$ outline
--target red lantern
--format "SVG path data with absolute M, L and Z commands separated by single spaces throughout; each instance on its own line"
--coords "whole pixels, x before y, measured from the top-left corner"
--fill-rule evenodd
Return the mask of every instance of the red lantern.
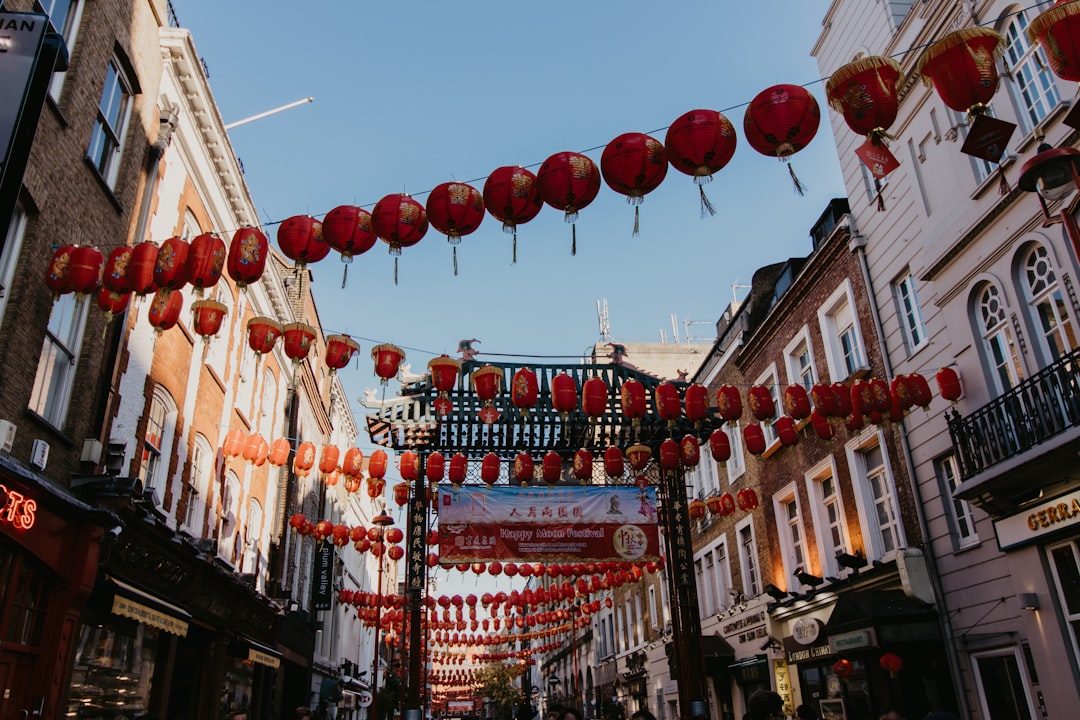
M 220 331 L 228 307 L 217 301 L 204 299 L 192 303 L 193 323 L 193 329 L 195 333 L 203 337 L 205 342 Z
M 449 481 L 455 485 L 459 485 L 466 479 L 467 469 L 467 457 L 461 453 L 457 453 L 451 457 L 449 471 Z
M 159 247 L 154 242 L 145 241 L 134 245 L 131 249 L 131 254 L 127 269 L 127 275 L 129 287 L 136 295 L 142 297 L 155 291 L 154 271 Z
M 700 462 L 700 445 L 698 440 L 694 435 L 688 434 L 683 437 L 679 444 L 680 452 L 680 459 L 683 466 L 689 468 L 695 468 Z
M 837 400 L 837 409 L 833 416 L 837 417 L 846 417 L 852 413 L 852 397 L 851 388 L 846 384 L 841 382 L 831 384 Z
M 667 438 L 661 442 L 658 451 L 658 464 L 662 470 L 677 470 L 680 462 L 680 447 L 678 442 L 671 438 Z
M 889 391 L 894 403 L 897 404 L 902 412 L 908 410 L 914 405 L 916 397 L 916 391 L 913 383 L 908 375 L 897 375 L 889 384 Z
M 900 655 L 893 652 L 886 652 L 879 658 L 879 664 L 881 668 L 889 672 L 891 678 L 895 678 L 899 672 L 903 669 L 903 661 Z
M 653 398 L 656 412 L 660 419 L 666 422 L 669 428 L 673 428 L 682 413 L 681 402 L 677 388 L 671 382 L 663 381 L 654 388 Z
M 86 245 L 76 247 L 72 250 L 66 280 L 69 287 L 80 298 L 85 295 L 96 294 L 101 285 L 101 279 L 104 263 L 104 258 L 101 252 L 92 246 Z
M 748 450 L 751 454 L 758 455 L 763 454 L 766 448 L 766 443 L 763 431 L 760 425 L 751 423 L 746 425 L 743 429 L 744 441 Z
M 581 449 L 574 453 L 573 462 L 573 475 L 583 485 L 592 478 L 593 472 L 593 457 L 591 452 L 585 449 Z
M 453 405 L 448 396 L 449 392 L 454 389 L 461 369 L 461 361 L 445 355 L 441 355 L 428 362 L 428 368 L 432 383 L 437 392 L 437 397 L 433 402 L 433 406 L 439 416 L 444 418 L 452 411 Z
M 248 344 L 257 356 L 271 351 L 276 341 L 282 335 L 282 326 L 275 320 L 265 317 L 256 317 L 249 320 L 247 326 Z
M 314 444 L 305 440 L 298 445 L 294 458 L 293 465 L 294 472 L 301 477 L 306 477 L 314 465 L 316 452 Z
M 355 353 L 359 351 L 360 346 L 347 335 L 343 334 L 335 334 L 326 338 L 325 362 L 332 374 L 348 365 Z
M 707 211 L 711 216 L 715 211 L 704 192 L 704 184 L 711 181 L 712 175 L 727 165 L 733 156 L 737 145 L 737 137 L 733 125 L 722 113 L 707 109 L 690 110 L 675 120 L 668 129 L 664 143 L 667 156 L 672 167 L 685 174 L 694 177 L 694 182 L 698 185 L 703 216 Z
M 645 134 L 631 132 L 617 136 L 605 148 L 601 157 L 601 170 L 604 181 L 616 192 L 627 196 L 628 202 L 635 206 L 635 218 L 633 236 L 639 234 L 639 208 L 644 196 L 658 187 L 665 178 L 668 165 L 665 149 L 659 141 Z
M 536 217 L 542 207 L 542 201 L 537 191 L 537 178 L 531 171 L 518 166 L 504 166 L 498 168 L 491 173 L 485 182 L 483 190 L 483 200 L 488 213 L 502 222 L 504 232 L 513 233 L 513 254 L 512 261 L 516 263 L 516 231 L 517 225 L 526 223 Z
M 291 450 L 291 443 L 285 438 L 277 438 L 271 445 L 267 460 L 273 465 L 277 467 L 284 466 L 288 459 L 288 456 Z
M 565 420 L 577 407 L 577 386 L 574 378 L 564 372 L 554 376 L 551 380 L 550 385 L 552 406 L 561 416 Z
M 537 175 L 537 192 L 542 201 L 556 209 L 564 211 L 564 220 L 572 224 L 572 255 L 576 255 L 576 221 L 579 211 L 589 205 L 596 197 L 599 191 L 601 182 L 600 172 L 595 163 L 585 155 L 572 152 L 561 152 L 548 157 L 541 166 Z
M 957 371 L 952 367 L 942 367 L 936 374 L 936 380 L 941 397 L 948 401 L 955 403 L 961 397 L 963 393 L 959 375 Z
M 966 28 L 949 33 L 931 45 L 919 59 L 917 70 L 927 85 L 932 84 L 944 103 L 953 110 L 977 115 L 987 111 L 986 106 L 991 100 L 998 86 L 998 73 L 995 61 L 1004 48 L 1004 37 L 990 28 L 976 26 Z
M 718 413 L 725 422 L 733 422 L 737 421 L 741 418 L 743 411 L 742 398 L 738 389 L 734 386 L 725 384 L 719 387 L 717 393 L 717 405 Z
M 604 453 L 604 465 L 605 473 L 612 479 L 617 481 L 622 479 L 625 473 L 625 463 L 624 456 L 620 448 L 613 446 L 606 449 Z
M 337 470 L 340 456 L 340 449 L 333 445 L 324 445 L 321 452 L 319 463 L 319 469 L 321 473 L 328 474 Z
M 369 459 L 368 471 L 370 478 L 380 480 L 384 478 L 388 467 L 388 455 L 383 449 L 376 449 L 371 455 Z
M 699 383 L 693 383 L 686 387 L 684 394 L 684 411 L 688 420 L 694 423 L 695 428 L 700 427 L 702 422 L 708 417 L 708 391 L 706 387 Z
M 534 477 L 534 460 L 527 452 L 520 452 L 515 459 L 513 469 L 513 478 L 523 486 L 527 485 Z
M 857 134 L 866 136 L 877 145 L 883 144 L 889 128 L 896 119 L 899 101 L 897 88 L 903 75 L 900 64 L 891 58 L 876 56 L 868 56 L 847 64 L 837 69 L 826 82 L 825 90 L 830 106 L 841 112 L 847 125 Z
M 187 282 L 188 259 L 190 247 L 187 241 L 179 237 L 172 237 L 162 242 L 156 257 L 154 272 L 154 280 L 157 287 L 173 290 L 181 290 Z
M 346 476 L 353 477 L 360 477 L 363 473 L 363 451 L 355 447 L 350 447 L 346 452 L 341 463 L 341 470 Z
M 845 680 L 851 677 L 854 671 L 854 666 L 848 659 L 840 659 L 833 664 L 833 671 L 840 679 Z
M 151 302 L 148 313 L 148 322 L 155 328 L 155 332 L 158 336 L 165 330 L 172 328 L 178 322 L 182 308 L 183 299 L 182 292 L 165 289 L 159 289 L 155 294 Z
M 103 287 L 98 293 L 96 300 L 98 306 L 104 313 L 106 323 L 111 322 L 114 316 L 124 312 L 128 306 L 130 301 L 131 293 L 127 292 L 118 293 Z
M 736 502 L 734 496 L 730 493 L 725 493 L 720 497 L 721 505 L 721 514 L 724 516 L 728 516 L 734 513 L 736 509 Z
M 620 388 L 621 407 L 624 418 L 630 419 L 632 426 L 637 427 L 647 411 L 646 394 L 644 386 L 641 382 L 633 378 L 627 378 L 622 384 Z
M 604 415 L 607 410 L 609 394 L 606 382 L 600 376 L 594 376 L 583 382 L 581 404 L 582 410 L 589 418 L 591 423 L 595 423 Z
M 283 327 L 283 350 L 288 357 L 293 360 L 294 364 L 298 364 L 307 357 L 310 347 L 316 336 L 316 329 L 304 323 L 295 322 L 287 324 Z
M 915 398 L 915 404 L 925 409 L 928 408 L 932 400 L 932 393 L 928 382 L 924 376 L 918 373 L 913 373 L 908 375 Z
M 316 262 L 326 257 L 330 250 L 330 246 L 322 240 L 322 222 L 310 216 L 300 215 L 287 218 L 278 226 L 277 235 L 278 244 L 282 252 L 295 263 L 300 269 L 310 262 Z
M 687 508 L 690 519 L 696 521 L 703 519 L 705 517 L 707 508 L 704 501 L 694 498 L 696 499 L 690 501 Z
M 722 502 L 720 496 L 712 495 L 705 500 L 705 505 L 711 515 L 721 515 L 723 510 Z
M 730 439 L 727 433 L 721 429 L 717 429 L 710 434 L 709 441 L 711 456 L 718 462 L 725 462 L 731 458 L 731 448 Z
M 416 481 L 419 477 L 419 458 L 415 452 L 407 450 L 400 455 L 399 460 L 399 474 L 402 479 L 408 481 Z
M 760 422 L 767 422 L 772 420 L 776 414 L 776 408 L 769 388 L 761 385 L 753 385 L 748 392 L 748 403 L 752 416 Z
M 72 246 L 62 246 L 55 251 L 46 272 L 45 284 L 52 292 L 54 300 L 60 296 L 71 292 L 72 288 L 68 277 L 71 265 L 71 257 L 76 248 Z
M 815 410 L 810 414 L 810 421 L 816 435 L 823 440 L 831 440 L 834 435 L 834 430 L 827 417 L 822 413 Z
M 810 414 L 811 410 L 810 403 L 810 399 L 804 387 L 800 385 L 792 384 L 787 387 L 784 392 L 783 399 L 784 407 L 788 415 L 797 420 L 805 420 Z
M 383 343 L 372 348 L 371 355 L 374 361 L 374 370 L 384 386 L 397 374 L 400 364 L 405 358 L 404 352 L 398 347 L 389 343 Z
M 833 386 L 827 383 L 817 383 L 812 386 L 810 394 L 816 412 L 826 417 L 832 417 L 837 415 L 839 410 L 839 399 Z
M 330 248 L 338 251 L 346 267 L 342 285 L 344 287 L 347 266 L 354 256 L 365 253 L 373 247 L 377 239 L 373 227 L 370 213 L 362 208 L 350 205 L 341 205 L 330 210 L 322 219 L 322 240 Z
M 446 182 L 437 186 L 429 193 L 426 205 L 427 214 L 431 224 L 434 228 L 445 235 L 453 248 L 453 258 L 454 274 L 457 275 L 457 261 L 456 246 L 460 243 L 461 237 L 470 234 L 478 228 L 484 217 L 484 199 L 480 192 L 471 185 L 455 182 Z
M 763 90 L 748 104 L 744 118 L 744 133 L 749 144 L 761 154 L 785 160 L 791 155 L 803 149 L 815 136 L 820 122 L 820 110 L 814 97 L 804 87 L 788 84 L 779 84 Z M 804 190 L 789 163 L 788 168 L 797 192 L 802 195 Z
M 238 230 L 233 235 L 226 264 L 226 268 L 229 275 L 241 289 L 260 279 L 263 274 L 268 255 L 268 239 L 258 228 L 246 227 Z
M 220 279 L 223 272 L 227 253 L 224 241 L 212 233 L 204 233 L 197 236 L 191 241 L 188 252 L 186 273 L 188 280 L 195 289 L 195 295 L 202 295 L 205 289 L 216 286 Z
M 542 476 L 545 482 L 554 485 L 560 481 L 562 472 L 562 459 L 558 452 L 550 451 L 542 458 Z
M 424 236 L 428 228 L 428 220 L 426 211 L 420 203 L 405 194 L 391 194 L 382 198 L 375 206 L 372 213 L 372 225 L 377 236 L 389 245 L 389 254 L 395 258 L 395 285 L 398 277 L 397 261 L 402 249 L 417 244 Z
M 334 526 L 329 520 L 321 520 L 315 524 L 312 536 L 318 541 L 324 540 L 332 534 Z
M 1055 5 L 1033 19 L 1027 29 L 1028 38 L 1033 42 L 1037 41 L 1045 52 L 1049 66 L 1054 73 L 1063 79 L 1075 82 L 1080 80 L 1080 6 L 1063 0 L 1059 0 Z
M 496 483 L 499 477 L 500 469 L 500 461 L 499 456 L 492 452 L 485 455 L 482 460 L 481 467 L 481 480 L 490 486 Z
M 120 246 L 113 249 L 109 254 L 105 262 L 102 274 L 102 287 L 115 293 L 123 293 L 130 292 L 131 288 L 128 272 L 133 249 L 129 246 Z
M 222 443 L 221 449 L 223 456 L 227 459 L 241 456 L 246 438 L 244 431 L 238 428 L 232 428 L 226 435 Z
M 787 446 L 792 446 L 797 444 L 799 439 L 796 421 L 790 416 L 784 415 L 777 419 L 775 423 L 775 428 L 778 437 L 782 445 Z
M 625 451 L 625 455 L 631 466 L 634 470 L 640 472 L 646 467 L 651 457 L 652 452 L 649 446 L 641 444 L 636 444 L 631 446 Z
M 519 409 L 523 417 L 528 415 L 528 411 L 536 405 L 538 397 L 538 381 L 535 372 L 527 367 L 522 367 L 514 373 L 511 383 L 511 400 L 514 406 Z M 501 372 L 499 378 L 501 382 Z
M 484 406 L 477 414 L 485 424 L 492 424 L 499 418 L 500 413 L 494 406 L 494 400 L 501 391 L 501 384 L 505 372 L 500 368 L 488 364 L 471 372 L 470 379 L 478 398 L 483 402 Z
M 393 495 L 394 501 L 400 508 L 408 504 L 409 492 L 409 484 L 403 481 L 402 482 L 396 483 L 393 488 Z

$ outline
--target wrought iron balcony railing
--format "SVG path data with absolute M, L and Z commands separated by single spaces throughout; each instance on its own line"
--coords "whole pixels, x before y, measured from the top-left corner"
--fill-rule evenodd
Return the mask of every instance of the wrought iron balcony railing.
M 1064 356 L 1054 363 L 969 415 L 963 417 L 954 409 L 947 412 L 947 421 L 962 480 L 966 480 L 1009 458 L 1015 457 L 1080 424 L 1080 348 Z

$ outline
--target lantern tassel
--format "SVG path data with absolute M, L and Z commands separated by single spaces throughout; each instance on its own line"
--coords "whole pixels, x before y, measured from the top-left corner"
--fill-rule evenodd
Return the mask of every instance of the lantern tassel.
M 517 242 L 516 223 L 513 228 L 513 236 L 512 234 L 513 241 L 512 260 L 512 264 L 516 264 L 517 260 Z
M 452 248 L 453 266 L 454 276 L 458 276 L 458 265 L 456 247 L 457 246 L 453 246 Z
M 876 193 L 877 207 L 878 211 L 883 211 L 886 209 L 882 192 L 883 188 L 880 181 L 880 178 L 874 177 L 874 185 Z
M 999 181 L 998 186 L 1000 195 L 1003 196 L 1007 195 L 1011 192 L 1011 188 L 1006 178 L 1004 169 L 999 163 L 998 167 Z
M 635 211 L 634 224 L 632 234 L 635 237 L 639 235 L 639 206 L 635 205 L 634 213 Z
M 344 264 L 343 277 L 341 287 L 343 290 L 346 286 L 347 274 L 348 268 L 348 264 Z
M 793 166 L 789 162 L 787 162 L 789 173 L 793 181 L 795 191 L 801 196 L 805 196 L 805 187 L 803 186 L 795 173 Z
M 572 226 L 572 256 L 576 256 L 576 222 Z
M 394 261 L 394 283 L 396 287 L 398 284 L 398 257 L 395 256 Z
M 706 214 L 710 216 L 715 216 L 716 211 L 704 191 L 703 185 L 699 184 L 699 191 L 701 203 L 701 219 L 705 218 Z

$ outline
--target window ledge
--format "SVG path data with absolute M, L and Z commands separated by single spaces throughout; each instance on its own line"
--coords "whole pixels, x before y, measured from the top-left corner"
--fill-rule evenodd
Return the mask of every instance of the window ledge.
M 1063 99 L 1041 120 L 1037 128 L 1025 135 L 1017 144 L 1017 150 L 1022 153 L 1032 148 L 1043 135 L 1045 135 L 1045 130 L 1048 125 L 1066 114 L 1072 105 L 1072 99 Z
M 998 165 L 998 167 L 991 171 L 985 179 L 980 183 L 976 187 L 970 196 L 973 199 L 978 199 L 987 193 L 990 188 L 999 186 L 1002 178 L 1002 173 L 1009 168 L 1016 162 L 1017 158 L 1016 154 L 1008 154 Z M 1011 190 L 1002 193 L 1002 197 L 1008 196 L 1014 188 L 1015 180 L 1010 183 L 1006 177 L 1006 182 Z
M 919 345 L 911 349 L 908 354 L 907 359 L 910 360 L 922 352 L 932 344 L 927 340 Z
M 50 107 L 61 127 L 66 128 L 69 126 L 69 122 L 60 107 L 57 101 L 53 97 L 51 93 L 46 93 L 46 104 Z
M 69 447 L 75 447 L 75 440 L 62 429 L 52 424 L 53 423 L 27 407 L 23 414 L 31 420 L 52 432 L 59 440 Z
M 958 544 L 955 548 L 953 554 L 956 555 L 960 555 L 978 548 L 982 546 L 982 541 L 977 538 L 962 544 Z
M 84 161 L 116 210 L 118 214 L 122 214 L 124 209 L 112 188 L 98 170 L 92 159 L 84 155 Z

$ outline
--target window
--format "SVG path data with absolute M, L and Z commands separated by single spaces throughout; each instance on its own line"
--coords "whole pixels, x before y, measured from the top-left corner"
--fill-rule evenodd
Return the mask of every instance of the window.
M 275 374 L 268 367 L 264 374 L 262 396 L 260 412 L 261 418 L 259 426 L 264 437 L 270 438 L 275 436 L 274 432 L 276 415 L 277 382 Z
M 729 459 L 726 463 L 728 482 L 731 483 L 745 473 L 745 460 L 743 446 L 743 441 L 740 423 L 737 421 L 732 423 L 728 423 L 723 426 L 724 432 L 728 435 L 729 443 L 731 450 L 731 455 Z
M 218 537 L 218 555 L 230 561 L 235 561 L 236 554 L 233 540 L 237 530 L 237 519 L 241 486 L 236 472 L 229 470 L 226 475 L 221 502 L 221 510 L 220 529 Z
M 666 577 L 666 571 L 659 572 L 659 584 L 661 591 L 661 606 L 662 620 L 665 626 L 665 633 L 668 625 L 671 623 L 670 606 L 671 608 L 668 584 Z
M 705 573 L 704 559 L 697 559 L 695 563 L 696 588 L 698 589 L 698 600 L 702 615 L 707 615 L 713 613 L 710 608 L 711 600 L 708 582 Z
M 778 437 L 775 430 L 773 423 L 779 416 L 783 407 L 779 391 L 775 367 L 773 367 L 766 373 L 759 378 L 755 384 L 760 385 L 766 388 L 771 396 L 774 407 L 774 414 L 766 421 L 761 423 L 767 447 L 778 441 Z M 738 444 L 742 444 L 742 438 Z
M 164 500 L 173 431 L 177 411 L 175 403 L 163 388 L 156 387 L 152 396 L 145 431 L 139 474 L 143 489 L 156 489 L 159 501 Z
M 872 443 L 857 447 L 848 446 L 848 457 L 853 477 L 854 489 L 860 503 L 860 519 L 866 538 L 867 551 L 870 560 L 879 559 L 896 551 L 903 545 L 903 533 L 894 495 L 893 483 L 881 444 L 881 435 L 875 435 Z
M 188 484 L 188 494 L 187 507 L 184 524 L 197 537 L 201 537 L 205 526 L 205 516 L 207 499 L 210 491 L 214 459 L 214 455 L 206 438 L 201 435 L 196 435 L 192 450 L 191 463 Z
M 1076 539 L 1049 549 L 1054 583 L 1063 614 L 1071 630 L 1069 636 L 1074 654 L 1080 651 L 1080 546 Z
M 43 11 L 49 15 L 52 24 L 57 33 L 63 37 L 70 58 L 80 24 L 84 4 L 79 0 L 37 0 Z M 59 99 L 66 76 L 66 72 L 54 72 L 49 85 L 49 94 L 55 102 Z
M 254 498 L 250 498 L 245 533 L 246 539 L 244 545 L 242 572 L 255 574 L 259 574 L 261 556 L 260 549 L 260 539 L 262 531 L 263 517 L 262 505 Z
M 866 356 L 864 350 L 857 316 L 854 311 L 855 306 L 850 281 L 845 281 L 830 297 L 818 312 L 819 322 L 831 377 L 833 381 L 844 381 L 857 371 L 867 367 Z
M 715 559 L 716 574 L 715 575 L 717 604 L 716 609 L 719 610 L 726 607 L 730 594 L 731 587 L 730 576 L 730 570 L 727 555 L 726 543 L 722 540 L 715 548 L 713 552 Z
M 909 272 L 893 283 L 894 296 L 906 345 L 909 355 L 926 344 L 927 337 L 918 300 L 913 276 Z
M 16 206 L 10 222 L 0 259 L 0 321 L 1 321 L 8 301 L 16 264 L 20 253 L 26 229 L 27 219 L 25 214 L 20 207 Z
M 795 338 L 785 349 L 788 382 L 791 384 L 800 385 L 809 391 L 817 379 L 812 353 L 809 343 L 809 335 L 808 328 L 804 327 L 795 337 Z
M 1028 20 L 1028 10 L 1019 10 L 1013 14 L 1004 32 L 1005 40 L 1004 57 L 1007 69 L 1011 71 L 1011 80 L 1008 84 L 1017 112 L 1019 123 L 1026 134 L 1032 132 L 1060 102 L 1060 97 L 1043 49 L 1030 41 L 1027 35 Z
M 1028 300 L 1040 340 L 1040 348 L 1047 362 L 1058 359 L 1077 347 L 1075 332 L 1047 249 L 1041 245 L 1036 245 L 1027 253 L 1023 263 L 1023 278 Z
M 978 539 L 975 528 L 975 521 L 971 505 L 967 501 L 951 497 L 960 483 L 960 478 L 954 455 L 951 454 L 935 460 L 935 467 L 943 495 L 943 499 L 950 512 L 953 528 L 954 540 L 958 549 L 977 543 Z
M 973 656 L 979 699 L 982 706 L 982 716 L 991 720 L 1031 720 L 1035 717 L 1031 701 L 1028 695 L 1028 684 L 1024 675 L 1017 648 L 1012 647 Z
M 737 534 L 739 545 L 740 563 L 742 572 L 743 592 L 746 597 L 755 597 L 761 593 L 761 583 L 752 522 L 752 518 L 747 518 L 737 528 Z
M 28 408 L 57 428 L 62 428 L 66 418 L 88 307 L 87 298 L 68 293 L 57 299 L 53 306 L 43 344 Z
M 1011 328 L 1008 322 L 1005 304 L 1000 292 L 995 285 L 987 284 L 979 294 L 977 304 L 977 313 L 983 337 L 984 347 L 991 372 L 991 379 L 998 393 L 1003 393 L 1018 384 L 1023 375 Z
M 114 58 L 108 65 L 103 91 L 87 154 L 89 158 L 109 187 L 115 187 L 131 106 L 131 86 L 121 69 L 118 61 Z
M 653 585 L 648 588 L 648 601 L 649 615 L 651 627 L 657 630 L 660 630 L 657 602 L 657 598 L 656 587 Z
M 799 568 L 807 569 L 806 565 L 807 561 L 804 535 L 799 508 L 796 487 L 793 483 L 777 491 L 774 497 L 774 510 L 778 525 L 778 532 L 785 575 L 790 576 Z

